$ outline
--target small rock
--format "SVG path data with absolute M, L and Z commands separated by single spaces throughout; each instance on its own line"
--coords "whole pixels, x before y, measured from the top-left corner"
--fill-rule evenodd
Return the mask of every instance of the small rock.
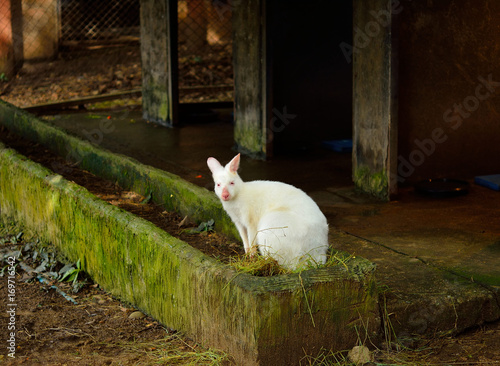
M 369 349 L 365 346 L 355 346 L 349 351 L 348 356 L 349 360 L 353 363 L 357 365 L 362 365 L 364 364 L 372 361 L 372 355 Z
M 141 319 L 145 317 L 146 317 L 146 315 L 139 311 L 135 311 L 131 313 L 128 318 L 131 319 Z

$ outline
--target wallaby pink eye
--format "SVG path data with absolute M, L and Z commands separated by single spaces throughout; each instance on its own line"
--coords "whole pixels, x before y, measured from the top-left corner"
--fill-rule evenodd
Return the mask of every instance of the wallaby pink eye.
M 222 185 L 219 183 L 216 184 L 218 188 L 219 187 Z
M 235 184 L 233 180 L 232 182 L 231 180 L 230 185 L 234 185 Z

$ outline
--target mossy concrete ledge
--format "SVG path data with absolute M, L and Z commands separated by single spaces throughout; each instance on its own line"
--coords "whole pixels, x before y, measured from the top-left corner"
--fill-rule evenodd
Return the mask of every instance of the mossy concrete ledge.
M 80 167 L 94 174 L 117 183 L 122 187 L 146 196 L 151 195 L 154 202 L 163 206 L 166 210 L 178 212 L 179 214 L 186 215 L 198 223 L 214 219 L 216 230 L 230 236 L 237 238 L 238 234 L 228 215 L 223 210 L 220 202 L 214 194 L 206 189 L 187 182 L 176 175 L 150 166 L 144 165 L 132 158 L 114 153 L 68 134 L 64 131 L 0 99 L 0 125 L 3 125 L 11 131 L 31 141 L 42 144 L 64 158 L 77 162 Z M 56 166 L 52 169 L 57 170 Z
M 326 350 L 348 349 L 355 345 L 359 336 L 374 335 L 379 329 L 377 298 L 373 263 L 357 257 L 346 267 L 342 265 L 324 269 L 305 271 L 299 274 L 262 278 L 237 273 L 234 269 L 211 258 L 146 221 L 99 199 L 86 190 L 0 144 L 0 200 L 1 218 L 14 218 L 50 242 L 71 261 L 80 260 L 85 271 L 106 290 L 157 319 L 166 326 L 181 330 L 206 345 L 225 350 L 233 356 L 239 365 L 295 365 L 306 355 L 315 356 Z

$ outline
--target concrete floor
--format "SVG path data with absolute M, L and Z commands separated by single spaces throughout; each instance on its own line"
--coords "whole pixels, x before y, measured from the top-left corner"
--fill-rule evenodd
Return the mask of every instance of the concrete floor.
M 303 151 L 294 155 L 282 156 L 266 162 L 243 158 L 240 174 L 244 180 L 266 179 L 283 181 L 301 188 L 314 198 L 327 217 L 331 228 L 330 239 L 334 247 L 366 258 L 377 264 L 377 278 L 382 289 L 385 312 L 381 318 L 389 318 L 396 335 L 452 330 L 459 331 L 471 326 L 500 318 L 500 193 L 472 184 L 472 177 L 462 177 L 471 181 L 470 194 L 452 198 L 423 197 L 411 188 L 401 188 L 398 200 L 388 203 L 382 203 L 355 191 L 351 179 L 351 155 L 324 150 L 319 147 L 316 151 Z M 171 129 L 144 122 L 139 111 L 113 111 L 49 117 L 49 121 L 73 134 L 92 141 L 109 150 L 130 156 L 142 162 L 179 175 L 187 180 L 210 189 L 214 188 L 205 160 L 211 155 L 226 163 L 234 156 L 232 126 L 226 113 L 217 122 L 192 124 Z

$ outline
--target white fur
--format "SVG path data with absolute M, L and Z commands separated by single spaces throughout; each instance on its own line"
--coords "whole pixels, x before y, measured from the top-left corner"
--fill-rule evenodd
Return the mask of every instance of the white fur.
M 301 190 L 288 184 L 272 181 L 259 181 L 243 182 L 237 172 L 241 155 L 237 154 L 224 168 L 215 158 L 208 158 L 207 164 L 213 175 L 215 186 L 215 192 L 220 199 L 224 208 L 236 226 L 242 239 L 246 253 L 251 252 L 253 247 L 257 246 L 262 255 L 274 257 L 283 267 L 294 269 L 310 261 L 320 264 L 324 264 L 326 260 L 326 252 L 328 248 L 328 225 L 325 217 L 315 202 L 305 193 Z

